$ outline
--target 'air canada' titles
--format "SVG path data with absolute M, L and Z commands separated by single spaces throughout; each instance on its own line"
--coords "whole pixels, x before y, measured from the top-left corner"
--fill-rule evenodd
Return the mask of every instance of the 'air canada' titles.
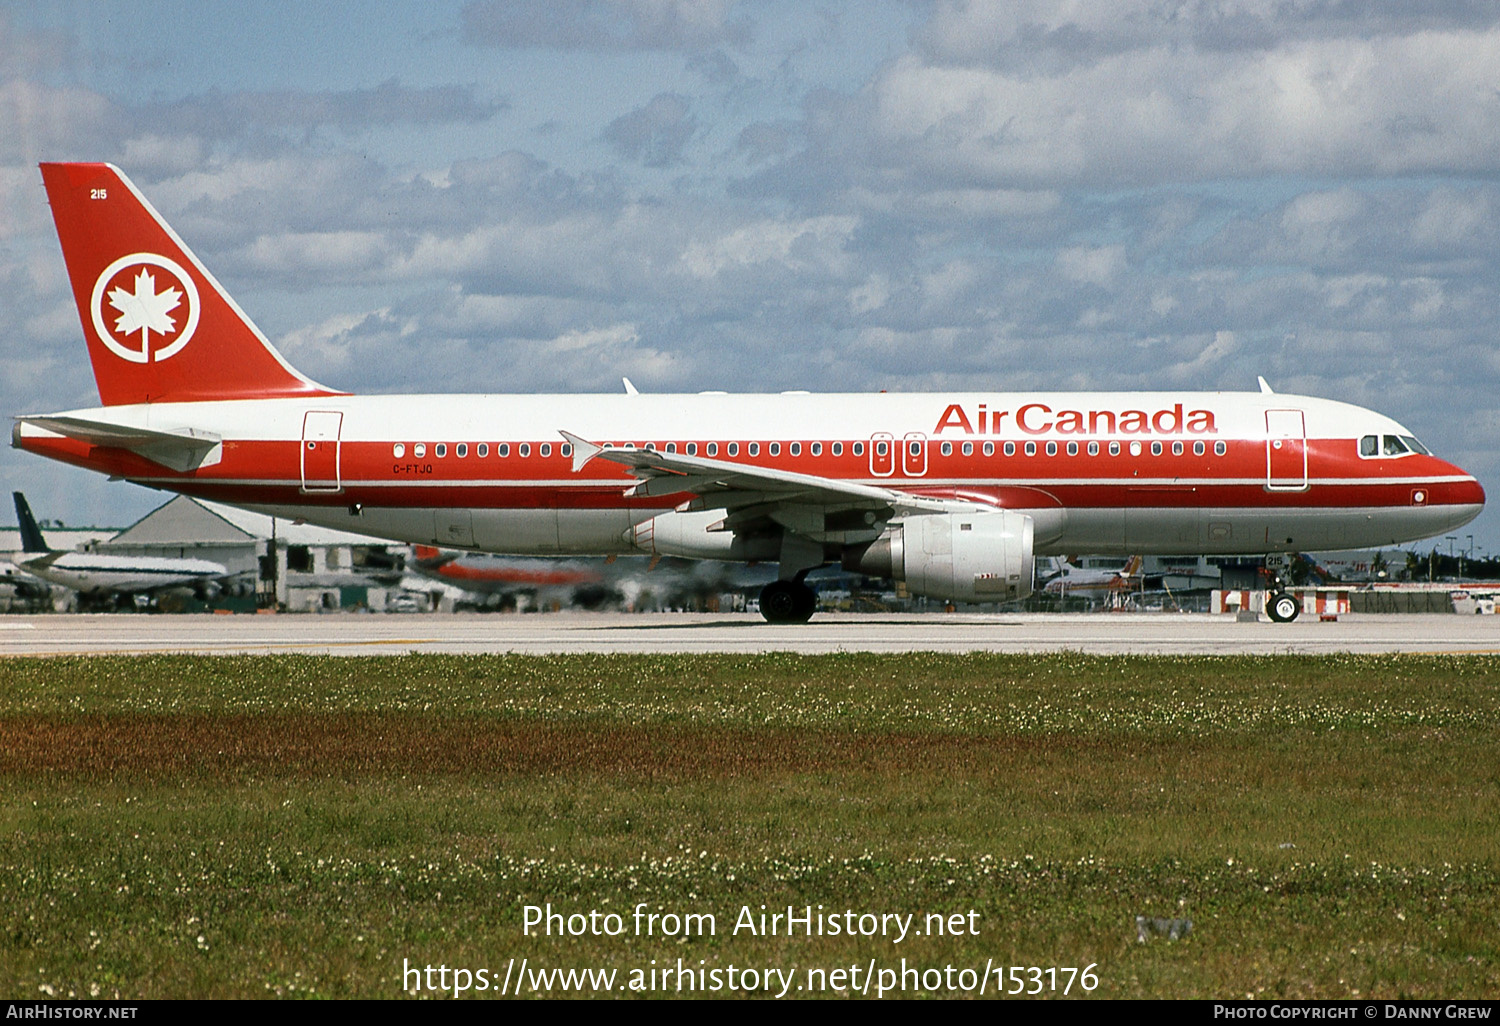
M 959 403 L 948 403 L 934 429 L 935 436 L 952 429 L 967 434 L 1003 435 L 1011 425 L 1022 434 L 1037 435 L 1050 433 L 1084 435 L 1135 434 L 1217 434 L 1215 415 L 1212 410 L 1198 409 L 1185 411 L 1182 403 L 1151 411 L 1135 409 L 1101 410 L 1053 409 L 1047 403 L 1027 403 L 1013 410 L 989 410 L 985 404 L 979 404 L 974 417 Z

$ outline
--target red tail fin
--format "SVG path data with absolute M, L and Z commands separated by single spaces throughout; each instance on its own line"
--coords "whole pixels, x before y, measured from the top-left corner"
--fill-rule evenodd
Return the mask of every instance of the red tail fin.
M 110 164 L 43 164 L 41 168 L 86 339 L 101 400 L 105 406 L 137 403 L 308 396 L 339 394 L 306 378 L 287 363 L 119 169 Z

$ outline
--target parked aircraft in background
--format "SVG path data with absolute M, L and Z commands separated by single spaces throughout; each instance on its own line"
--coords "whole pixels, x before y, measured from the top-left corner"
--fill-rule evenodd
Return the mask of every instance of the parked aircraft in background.
M 1337 401 L 1261 393 L 970 393 L 829 395 L 353 396 L 311 381 L 288 364 L 119 170 L 105 163 L 41 165 L 100 395 L 100 408 L 21 416 L 12 432 L 15 447 L 116 477 L 280 516 L 412 543 L 523 555 L 647 554 L 779 564 L 759 603 L 767 620 L 806 621 L 816 600 L 804 577 L 825 563 L 904 582 L 911 594 L 965 603 L 1019 599 L 1031 592 L 1034 554 L 1246 554 L 1271 557 L 1274 571 L 1291 551 L 1385 546 L 1453 531 L 1481 512 L 1485 493 L 1473 476 L 1428 452 L 1406 428 L 1379 413 Z M 1273 576 L 1273 617 L 1290 620 L 1299 608 Z
M 1058 571 L 1044 580 L 1043 589 L 1046 594 L 1061 596 L 1069 595 L 1091 597 L 1114 595 L 1140 590 L 1143 583 L 1141 572 L 1143 556 L 1131 556 L 1122 569 L 1100 568 L 1081 568 L 1064 559 Z
M 640 556 L 578 558 L 518 557 L 440 549 L 418 544 L 406 561 L 407 570 L 424 579 L 452 589 L 453 596 L 466 595 L 482 604 L 495 604 L 523 597 L 540 606 L 566 605 L 591 609 L 616 604 L 635 610 L 644 601 L 660 607 L 702 606 L 724 594 L 760 587 L 777 577 L 775 566 L 748 567 L 706 561 Z M 406 587 L 419 590 L 417 582 L 408 582 Z
M 421 578 L 483 602 L 491 600 L 496 603 L 524 595 L 541 605 L 566 604 L 588 607 L 604 603 L 617 594 L 609 588 L 603 559 L 587 560 L 535 557 L 513 557 L 439 549 L 433 546 L 415 545 L 406 561 L 406 569 Z
M 50 608 L 52 590 L 50 584 L 24 572 L 10 562 L 0 562 L 0 612 L 21 612 Z
M 20 527 L 22 550 L 14 559 L 15 564 L 29 574 L 48 582 L 61 585 L 95 599 L 155 592 L 187 586 L 200 590 L 214 588 L 229 574 L 222 564 L 200 559 L 108 555 L 89 552 L 63 552 L 49 548 L 23 494 L 14 491 L 13 498 Z

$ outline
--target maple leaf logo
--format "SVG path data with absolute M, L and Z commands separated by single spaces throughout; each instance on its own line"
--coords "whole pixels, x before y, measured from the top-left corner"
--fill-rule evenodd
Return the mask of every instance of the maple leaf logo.
M 115 324 L 115 330 L 127 336 L 139 331 L 141 335 L 143 353 L 149 351 L 149 333 L 153 331 L 162 336 L 175 330 L 175 322 L 168 314 L 180 304 L 182 293 L 179 289 L 169 288 L 160 293 L 156 292 L 154 275 L 142 269 L 136 276 L 134 294 L 117 287 L 109 293 L 109 304 L 121 313 Z
M 95 283 L 89 308 L 98 340 L 118 357 L 137 364 L 166 360 L 183 349 L 195 333 L 201 314 L 198 290 L 190 274 L 177 262 L 159 254 L 140 252 L 120 257 L 102 271 Z

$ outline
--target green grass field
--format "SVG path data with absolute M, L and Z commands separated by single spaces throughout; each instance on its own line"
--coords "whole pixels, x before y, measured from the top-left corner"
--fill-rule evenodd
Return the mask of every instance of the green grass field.
M 1500 997 L 1500 660 L 1481 657 L 1100 658 L 1077 656 L 772 656 L 755 657 L 92 658 L 0 661 L 0 997 L 403 996 L 403 966 L 485 969 L 492 989 L 510 969 L 615 969 L 617 992 L 654 966 L 791 972 L 790 997 L 813 969 L 922 969 L 1002 967 L 1018 966 L 1095 968 L 1098 997 Z M 758 936 L 732 930 L 741 907 L 865 913 L 976 913 L 961 936 Z M 618 913 L 621 936 L 524 936 L 523 907 L 549 903 L 559 913 Z M 632 911 L 714 914 L 714 936 L 636 936 Z M 1137 943 L 1136 915 L 1193 919 L 1187 938 Z

